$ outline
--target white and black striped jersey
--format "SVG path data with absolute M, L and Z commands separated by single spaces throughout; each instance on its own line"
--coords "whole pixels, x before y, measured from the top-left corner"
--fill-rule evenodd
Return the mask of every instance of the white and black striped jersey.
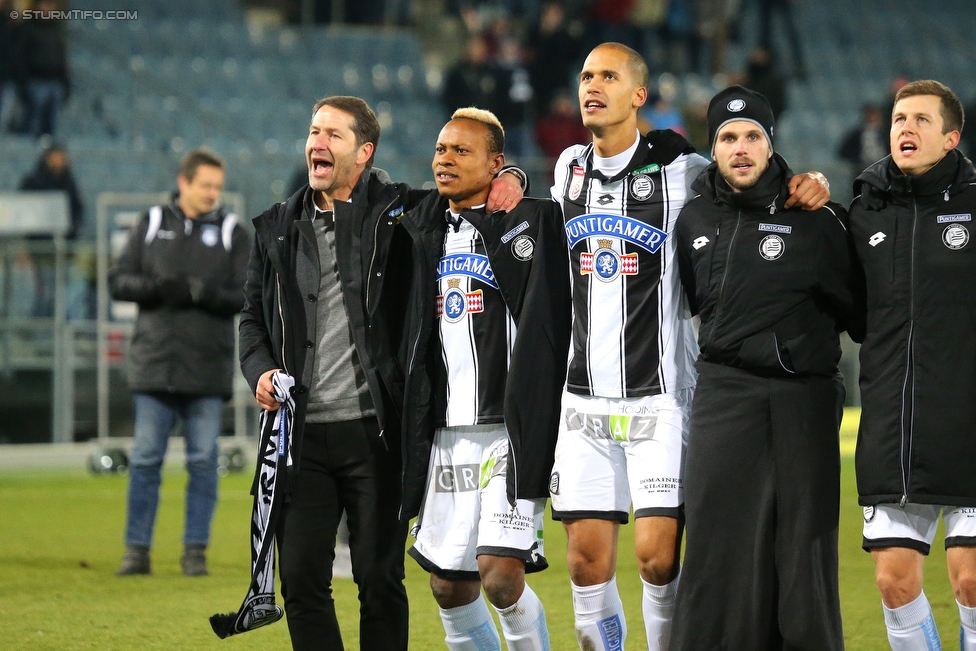
M 438 326 L 443 364 L 434 383 L 436 413 L 445 415 L 439 425 L 451 427 L 504 422 L 504 395 L 508 368 L 517 328 L 500 292 L 487 256 L 483 239 L 474 226 L 459 217 L 460 229 L 448 228 L 436 276 L 438 287 Z
M 669 131 L 640 136 L 634 156 L 621 172 L 609 178 L 593 170 L 594 145 L 569 147 L 557 160 L 551 197 L 561 205 L 569 248 L 573 298 L 573 341 L 566 389 L 572 393 L 612 398 L 644 396 L 675 391 L 695 385 L 694 364 L 698 350 L 686 297 L 682 291 L 675 255 L 674 223 L 684 205 L 692 197 L 691 184 L 708 163 L 684 139 Z

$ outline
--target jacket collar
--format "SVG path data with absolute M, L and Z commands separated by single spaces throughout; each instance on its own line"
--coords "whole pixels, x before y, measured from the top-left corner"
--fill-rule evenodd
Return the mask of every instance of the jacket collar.
M 893 200 L 904 199 L 913 195 L 919 198 L 936 198 L 941 194 L 945 200 L 976 182 L 976 169 L 971 161 L 955 148 L 931 169 L 917 177 L 906 176 L 897 168 L 890 155 L 870 166 L 859 175 L 854 183 L 855 196 L 860 195 L 862 203 L 870 209 L 877 210 Z

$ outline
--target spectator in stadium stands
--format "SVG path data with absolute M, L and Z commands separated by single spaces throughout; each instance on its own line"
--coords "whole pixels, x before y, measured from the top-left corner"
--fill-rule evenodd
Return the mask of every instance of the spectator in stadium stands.
M 844 224 L 845 210 L 833 202 L 812 213 L 783 208 L 791 173 L 784 158 L 774 152 L 774 119 L 767 99 L 739 85 L 716 93 L 707 112 L 714 162 L 699 175 L 691 188 L 698 195 L 683 207 L 676 226 L 677 252 L 682 283 L 693 315 L 700 315 L 698 378 L 690 420 L 684 481 L 687 542 L 676 604 L 671 650 L 720 649 L 734 639 L 736 649 L 844 649 L 838 586 L 837 544 L 840 494 L 839 428 L 845 392 L 836 366 L 841 356 L 839 332 L 858 324 L 851 248 Z
M 651 104 L 647 109 L 641 112 L 642 116 L 647 120 L 651 127 L 656 130 L 671 130 L 686 138 L 688 135 L 683 116 L 679 109 L 672 104 L 670 99 L 663 93 L 659 92 L 653 95 L 650 100 Z
M 807 74 L 807 70 L 804 57 L 802 41 L 793 16 L 793 6 L 797 0 L 759 0 L 759 47 L 771 52 L 775 51 L 772 28 L 773 15 L 778 13 L 784 32 L 784 36 L 792 51 L 793 76 L 800 81 L 805 81 Z
M 560 154 L 566 149 L 574 144 L 591 140 L 591 135 L 588 129 L 583 125 L 576 103 L 568 92 L 560 92 L 553 98 L 548 113 L 537 120 L 536 125 L 536 141 L 540 149 L 547 160 L 547 166 L 551 169 Z
M 28 114 L 28 131 L 35 137 L 55 134 L 60 107 L 68 98 L 70 91 L 70 83 L 67 59 L 67 42 L 65 21 L 60 18 L 47 17 L 42 13 L 40 18 L 34 18 L 23 23 L 22 48 L 24 59 L 26 84 L 29 101 Z M 58 3 L 53 0 L 40 0 L 34 10 L 41 12 L 53 12 L 59 9 Z
M 870 165 L 885 157 L 889 151 L 887 140 L 888 134 L 883 131 L 885 120 L 880 108 L 873 104 L 865 104 L 862 108 L 862 121 L 844 136 L 838 150 L 838 158 L 849 163 L 854 170 L 855 175 Z
M 578 58 L 581 54 L 581 39 L 582 25 L 568 19 L 563 3 L 550 1 L 543 4 L 539 21 L 532 29 L 527 42 L 531 50 L 531 61 L 529 68 L 531 83 L 535 93 L 533 100 L 535 115 L 542 116 L 550 107 L 554 96 L 558 93 L 569 89 L 573 74 L 578 66 Z
M 481 590 L 497 612 L 508 650 L 549 651 L 549 638 L 543 604 L 525 581 L 525 573 L 545 570 L 543 520 L 569 342 L 570 302 L 565 241 L 558 207 L 549 201 L 525 199 L 509 214 L 484 209 L 491 181 L 504 164 L 504 130 L 491 112 L 471 108 L 457 110 L 439 134 L 432 165 L 438 191 L 405 216 L 404 225 L 414 241 L 415 273 L 408 320 L 408 349 L 404 435 L 406 440 L 404 518 L 419 516 L 414 529 L 415 543 L 408 553 L 427 571 L 451 650 L 501 651 L 501 642 Z
M 976 202 L 976 168 L 957 148 L 965 121 L 962 106 L 955 94 L 940 82 L 925 80 L 906 84 L 896 94 L 889 141 L 891 155 L 870 166 L 855 180 L 849 227 L 866 279 L 867 331 L 860 350 L 862 408 L 855 459 L 859 500 L 863 508 L 863 548 L 873 556 L 889 642 L 893 651 L 942 649 L 931 608 L 922 587 L 924 561 L 933 543 L 940 514 L 944 523 L 948 572 L 961 620 L 960 650 L 976 650 L 976 437 L 973 431 L 976 415 L 976 333 L 973 307 L 976 301 L 976 242 L 971 241 Z
M 206 554 L 217 497 L 218 440 L 224 401 L 231 396 L 234 373 L 234 318 L 242 306 L 249 237 L 235 214 L 227 212 L 218 204 L 225 177 L 223 161 L 208 150 L 192 150 L 181 162 L 177 179 L 179 190 L 169 205 L 153 207 L 142 216 L 110 273 L 109 284 L 113 299 L 137 302 L 139 311 L 131 346 L 129 384 L 134 395 L 135 415 L 134 445 L 130 460 L 125 539 L 126 549 L 117 575 L 151 574 L 150 557 L 163 463 L 170 435 L 180 420 L 186 443 L 186 464 L 189 475 L 181 564 L 183 575 L 196 576 L 207 575 Z
M 568 535 L 567 561 L 571 578 L 577 637 L 581 649 L 604 651 L 624 648 L 627 626 L 615 579 L 618 531 L 634 508 L 635 549 L 642 585 L 642 608 L 648 650 L 667 649 L 680 567 L 683 456 L 695 376 L 693 364 L 697 351 L 690 314 L 680 286 L 671 238 L 677 212 L 692 195 L 690 185 L 707 163 L 683 137 L 671 131 L 651 131 L 644 137 L 637 129 L 638 110 L 647 99 L 648 70 L 640 54 L 621 44 L 606 42 L 588 55 L 579 77 L 579 100 L 583 121 L 593 136 L 593 144 L 571 146 L 557 160 L 551 197 L 561 205 L 570 249 L 570 269 L 574 304 L 573 342 L 550 488 L 553 518 L 563 522 Z M 830 198 L 819 173 L 792 177 L 786 205 L 818 209 Z
M 776 68 L 773 52 L 761 47 L 753 49 L 750 54 L 745 77 L 742 85 L 759 93 L 766 98 L 773 112 L 774 120 L 778 122 L 787 107 L 786 83 L 782 76 Z
M 23 110 L 20 99 L 23 95 L 23 59 L 20 41 L 21 33 L 20 24 L 9 16 L 13 5 L 11 0 L 0 0 L 0 134 L 14 131 L 18 124 Z
M 401 502 L 401 420 L 404 376 L 396 357 L 401 351 L 410 265 L 410 240 L 400 225 L 401 215 L 429 193 L 391 182 L 386 172 L 371 167 L 381 130 L 374 113 L 360 98 L 337 96 L 322 99 L 314 105 L 305 151 L 309 182 L 286 201 L 275 205 L 254 220 L 256 236 L 248 267 L 240 329 L 240 367 L 262 409 L 277 411 L 272 375 L 280 371 L 294 378 L 295 415 L 291 441 L 292 466 L 287 481 L 290 497 L 279 519 L 276 537 L 284 605 L 293 649 L 343 649 L 331 588 L 335 538 L 342 510 L 348 513 L 353 567 L 360 598 L 360 648 L 405 651 L 408 643 L 408 609 L 403 560 L 408 521 L 398 519 Z M 503 173 L 490 205 L 514 205 L 521 196 L 518 177 Z
M 459 62 L 449 70 L 446 76 L 441 99 L 442 106 L 450 115 L 457 107 L 477 107 L 489 110 L 495 110 L 501 105 L 510 88 L 505 73 L 491 58 L 486 37 L 479 34 L 468 39 L 466 59 Z
M 71 167 L 68 154 L 60 144 L 52 144 L 41 155 L 34 169 L 21 179 L 19 189 L 25 191 L 59 191 L 65 193 L 69 207 L 69 227 L 64 236 L 71 241 L 77 237 L 83 221 L 84 209 Z M 52 248 L 41 245 L 31 253 L 35 274 L 33 316 L 48 317 L 54 315 L 55 273 L 55 260 Z M 45 239 L 50 240 L 50 236 L 31 236 L 31 239 Z
M 518 39 L 510 36 L 503 39 L 500 44 L 499 58 L 500 78 L 504 83 L 504 92 L 499 95 L 494 114 L 503 125 L 506 131 L 507 154 L 517 160 L 533 154 L 533 142 L 532 125 L 534 116 L 532 103 L 534 92 L 528 71 L 523 64 L 524 48 Z
M 960 146 L 963 153 L 970 159 L 976 158 L 976 129 L 971 129 L 962 133 L 962 141 Z M 965 114 L 972 116 L 976 115 L 976 98 L 975 96 L 965 109 Z
M 82 225 L 84 214 L 83 203 L 71 167 L 70 159 L 65 149 L 61 144 L 54 143 L 43 152 L 33 170 L 22 179 L 19 185 L 19 190 L 36 191 L 63 191 L 67 196 L 69 203 L 70 226 L 68 231 L 65 235 L 67 239 L 75 239 Z

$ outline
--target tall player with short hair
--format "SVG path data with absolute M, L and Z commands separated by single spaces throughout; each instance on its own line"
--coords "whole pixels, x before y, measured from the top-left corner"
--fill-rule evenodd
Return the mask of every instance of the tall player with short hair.
M 976 311 L 976 246 L 969 238 L 976 206 L 976 167 L 957 149 L 966 116 L 956 93 L 936 80 L 920 80 L 905 85 L 896 95 L 890 131 L 891 155 L 868 167 L 855 181 L 855 196 L 849 215 L 851 234 L 866 277 L 867 329 L 860 351 L 862 412 L 855 459 L 859 501 L 864 510 L 863 548 L 873 554 L 889 643 L 894 651 L 940 649 L 941 645 L 930 605 L 922 588 L 924 563 L 935 537 L 940 515 L 944 522 L 947 569 L 960 616 L 960 649 L 976 651 L 976 403 L 971 399 L 976 386 Z
M 696 378 L 693 364 L 698 352 L 687 301 L 680 288 L 672 236 L 676 217 L 691 196 L 690 185 L 707 163 L 684 138 L 668 130 L 639 134 L 636 114 L 647 98 L 648 68 L 638 53 L 619 43 L 604 43 L 589 53 L 579 77 L 579 98 L 584 125 L 593 133 L 593 144 L 568 148 L 557 161 L 551 195 L 562 207 L 569 247 L 573 298 L 573 339 L 550 489 L 554 519 L 563 521 L 568 537 L 567 559 L 571 575 L 577 636 L 581 649 L 622 649 L 627 629 L 615 579 L 618 532 L 633 504 L 635 519 L 635 548 L 643 586 L 642 608 L 649 649 L 667 649 L 677 584 L 682 523 L 682 469 L 692 393 Z M 830 198 L 820 174 L 792 177 L 788 204 L 816 210 Z
M 451 651 L 501 651 L 500 639 L 480 589 L 496 609 L 509 651 L 541 651 L 550 649 L 543 605 L 525 581 L 525 574 L 547 568 L 541 533 L 570 336 L 570 301 L 566 253 L 558 207 L 549 201 L 524 199 L 508 213 L 485 211 L 491 181 L 504 163 L 504 132 L 496 117 L 488 111 L 468 108 L 458 110 L 440 132 L 432 165 L 438 191 L 404 216 L 402 223 L 413 240 L 414 280 L 410 303 L 404 432 L 405 450 L 403 517 L 418 515 L 411 555 L 429 574 Z

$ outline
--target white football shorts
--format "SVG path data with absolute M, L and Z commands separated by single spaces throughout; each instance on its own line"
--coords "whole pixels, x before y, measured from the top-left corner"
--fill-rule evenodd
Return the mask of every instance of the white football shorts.
M 927 556 L 935 537 L 940 513 L 944 521 L 946 530 L 945 545 L 947 549 L 956 546 L 976 546 L 976 508 L 909 503 L 902 507 L 897 504 L 885 504 L 863 507 L 863 548 L 868 551 L 879 548 L 892 547 L 912 548 Z
M 693 389 L 689 388 L 669 394 L 621 399 L 582 396 L 564 392 L 554 465 L 549 485 L 554 520 L 591 518 L 627 522 L 632 505 L 635 517 L 659 516 L 680 517 L 683 501 L 683 473 Z
M 423 568 L 444 578 L 456 580 L 478 580 L 478 556 L 483 554 L 519 558 L 526 561 L 526 572 L 540 571 L 548 566 L 544 553 L 543 530 L 545 499 L 519 499 L 513 508 L 507 500 L 507 464 L 509 449 L 508 434 L 503 424 L 439 428 L 435 433 L 424 502 L 412 532 L 416 540 L 409 553 Z

